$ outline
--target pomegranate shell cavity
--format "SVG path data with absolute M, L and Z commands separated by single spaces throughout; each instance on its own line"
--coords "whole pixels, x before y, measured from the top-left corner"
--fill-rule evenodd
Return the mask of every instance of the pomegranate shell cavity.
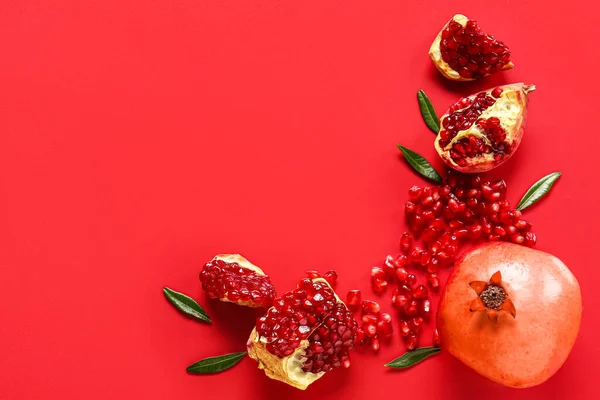
M 439 155 L 449 167 L 464 173 L 476 173 L 488 171 L 504 163 L 515 153 L 522 139 L 527 112 L 528 94 L 535 90 L 535 86 L 518 83 L 496 87 L 461 99 L 450 107 L 440 119 L 440 131 L 435 140 L 434 145 Z
M 273 305 L 264 316 L 257 320 L 257 324 L 250 336 L 247 346 L 249 356 L 258 362 L 258 367 L 264 370 L 267 376 L 303 390 L 327 372 L 342 366 L 346 367 L 350 365 L 349 351 L 353 348 L 357 329 L 357 325 L 351 312 L 335 293 L 326 280 L 322 278 L 311 279 L 305 278 L 298 283 L 297 288 L 275 299 Z
M 200 279 L 203 289 L 209 298 L 214 299 L 218 299 L 225 302 L 230 302 L 249 307 L 270 307 L 276 294 L 275 289 L 269 278 L 261 269 L 239 254 L 219 254 L 206 264 L 200 274 Z
M 511 69 L 515 66 L 510 60 L 510 51 L 503 43 L 497 40 L 492 36 L 483 32 L 476 21 L 472 20 L 461 14 L 457 14 L 445 25 L 436 37 L 429 50 L 429 55 L 437 69 L 448 79 L 456 81 L 471 81 L 499 71 Z

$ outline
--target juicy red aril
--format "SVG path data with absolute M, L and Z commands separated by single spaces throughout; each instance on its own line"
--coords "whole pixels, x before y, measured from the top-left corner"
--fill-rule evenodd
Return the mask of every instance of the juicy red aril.
M 228 263 L 220 259 L 216 259 L 205 264 L 200 274 L 200 279 L 203 288 L 210 299 L 226 299 L 232 302 L 252 303 L 258 306 L 267 307 L 271 305 L 276 294 L 273 286 L 268 276 L 259 274 L 249 269 L 241 267 L 238 263 Z
M 416 299 L 423 299 L 427 298 L 428 294 L 428 290 L 427 290 L 426 286 L 422 285 L 418 285 L 413 291 L 413 297 Z
M 422 317 L 416 316 L 409 321 L 409 326 L 412 332 L 416 333 L 420 331 L 421 327 L 423 326 L 424 320 Z
M 419 309 L 419 313 L 423 318 L 428 319 L 430 315 L 431 309 L 431 304 L 429 300 L 425 299 L 421 301 Z
M 381 279 L 376 279 L 376 278 L 372 280 L 372 285 L 374 292 L 379 293 L 383 293 L 386 289 L 388 285 L 388 281 Z
M 412 246 L 413 237 L 410 233 L 404 232 L 406 233 L 403 233 L 400 239 L 400 247 L 401 251 L 405 254 L 408 254 Z
M 377 333 L 379 336 L 388 337 L 392 335 L 393 331 L 392 320 L 390 314 L 386 313 L 382 313 L 379 318 L 379 320 L 377 323 Z
M 374 337 L 377 333 L 377 326 L 374 324 L 376 323 L 370 323 L 362 326 L 365 332 L 365 335 L 370 338 Z
M 416 284 L 417 280 L 416 276 L 414 274 L 410 274 L 407 276 L 406 283 L 410 286 L 414 286 Z
M 378 351 L 380 347 L 380 343 L 378 337 L 376 336 L 372 338 L 371 337 L 371 341 L 370 346 L 373 351 Z
M 408 316 L 415 316 L 418 314 L 419 310 L 419 302 L 414 299 L 409 302 L 409 303 L 405 309 L 405 314 Z
M 361 307 L 362 314 L 379 314 L 380 310 L 380 306 L 377 302 L 370 300 L 366 300 L 362 302 Z
M 400 292 L 399 289 L 394 289 L 394 291 L 392 295 L 392 304 L 394 308 L 398 310 L 402 310 L 406 309 L 412 297 L 411 295 L 405 294 Z
M 440 345 L 440 340 L 439 333 L 437 329 L 435 329 L 433 335 L 433 344 L 435 347 L 439 347 Z
M 416 348 L 418 339 L 416 334 L 415 333 L 411 333 L 406 337 L 405 342 L 407 350 L 413 350 Z
M 316 279 L 321 277 L 320 273 L 318 271 L 312 270 L 308 270 L 310 271 L 306 271 L 306 275 L 311 279 Z
M 323 275 L 323 277 L 331 286 L 335 286 L 335 285 L 337 282 L 338 276 L 336 272 L 332 270 L 328 271 Z
M 346 300 L 346 304 L 348 308 L 352 311 L 356 311 L 360 308 L 361 300 L 361 294 L 360 290 L 350 290 L 347 295 Z
M 408 322 L 405 320 L 400 320 L 400 332 L 401 336 L 405 337 L 409 335 L 411 331 Z
M 408 273 L 405 268 L 401 267 L 397 267 L 395 273 L 397 278 L 399 282 L 405 282 L 407 279 L 409 274 Z
M 330 314 L 324 319 L 322 324 L 308 337 L 309 345 L 305 352 L 303 366 L 304 371 L 313 373 L 326 372 L 348 363 L 350 359 L 349 352 L 354 345 L 355 336 L 357 329 L 357 325 L 350 311 L 342 303 L 337 303 Z
M 536 243 L 537 239 L 536 235 L 534 233 L 528 232 L 527 232 L 524 237 L 524 242 L 522 243 L 526 246 L 530 247 L 534 247 Z
M 427 277 L 427 281 L 431 288 L 435 291 L 439 290 L 439 288 L 440 284 L 439 279 L 436 274 L 429 274 Z
M 386 271 L 383 268 L 379 267 L 373 267 L 371 271 L 371 275 L 372 279 L 378 279 L 382 280 L 386 279 L 387 275 Z
M 367 314 L 362 317 L 363 326 L 364 325 L 368 325 L 370 324 L 375 325 L 378 321 L 378 316 L 374 314 Z

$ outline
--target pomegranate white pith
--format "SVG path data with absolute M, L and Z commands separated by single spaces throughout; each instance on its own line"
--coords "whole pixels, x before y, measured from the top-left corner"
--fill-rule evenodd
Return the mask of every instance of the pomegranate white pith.
M 253 330 L 247 343 L 248 356 L 257 361 L 259 368 L 264 370 L 267 376 L 303 390 L 327 372 L 341 366 L 349 367 L 350 363 L 348 352 L 353 346 L 356 329 L 356 323 L 351 314 L 324 278 L 303 278 L 295 290 L 287 292 L 275 300 L 273 305 L 264 316 L 257 320 L 257 325 Z
M 269 307 L 275 295 L 275 290 L 268 277 L 261 269 L 239 254 L 219 254 L 206 264 L 200 274 L 200 279 L 203 287 L 209 298 L 217 298 L 224 302 L 231 302 L 240 305 L 251 307 Z
M 437 152 L 447 165 L 456 170 L 468 173 L 489 171 L 507 161 L 517 149 L 522 139 L 527 112 L 528 94 L 535 90 L 535 86 L 517 83 L 497 87 L 466 97 L 451 105 L 440 119 L 440 131 L 437 136 L 434 143 Z
M 515 65 L 509 60 L 510 53 L 503 43 L 496 40 L 493 36 L 485 34 L 479 27 L 477 23 L 458 13 L 444 26 L 434 40 L 429 51 L 429 55 L 437 69 L 448 79 L 456 81 L 471 81 L 498 71 L 511 69 Z M 458 28 L 461 32 L 456 32 L 454 26 Z
M 482 245 L 464 254 L 456 263 L 441 297 L 437 317 L 437 322 L 442 348 L 485 377 L 507 386 L 520 388 L 538 385 L 551 377 L 565 362 L 575 342 L 581 321 L 582 303 L 580 288 L 576 279 L 566 266 L 557 258 L 547 253 L 513 244 L 497 242 Z M 478 296 L 475 283 L 486 282 L 498 272 L 501 277 L 500 286 L 512 304 L 497 304 L 496 308 L 479 311 L 475 302 Z

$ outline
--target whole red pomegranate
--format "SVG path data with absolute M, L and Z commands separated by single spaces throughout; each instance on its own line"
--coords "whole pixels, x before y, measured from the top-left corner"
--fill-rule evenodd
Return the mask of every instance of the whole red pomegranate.
M 448 79 L 458 81 L 471 81 L 498 71 L 510 69 L 514 66 L 510 59 L 511 54 L 508 48 L 501 42 L 497 40 L 492 36 L 483 32 L 476 21 L 468 19 L 465 15 L 457 14 L 445 25 L 435 39 L 430 48 L 429 54 L 437 69 Z
M 251 307 L 270 307 L 276 294 L 274 286 L 271 283 L 270 279 L 261 269 L 239 254 L 220 254 L 215 256 L 212 260 L 205 264 L 200 274 L 200 278 L 203 288 L 209 298 Z
M 351 312 L 337 296 L 324 278 L 303 278 L 298 284 L 296 288 L 275 299 L 272 306 L 263 317 L 258 319 L 247 343 L 248 355 L 257 361 L 259 368 L 264 370 L 267 376 L 303 390 L 326 373 L 341 366 L 349 367 L 350 363 L 349 351 L 353 348 L 357 326 Z
M 574 345 L 581 322 L 582 302 L 579 284 L 567 267 L 557 258 L 545 252 L 509 243 L 496 242 L 481 245 L 465 254 L 456 263 L 441 297 L 437 317 L 437 323 L 442 347 L 468 366 L 487 378 L 507 386 L 521 388 L 535 386 L 547 380 L 562 366 Z
M 517 149 L 522 139 L 527 111 L 528 93 L 535 90 L 535 86 L 518 83 L 494 88 L 463 98 L 451 106 L 440 119 L 441 124 L 440 131 L 434 143 L 437 152 L 447 165 L 456 170 L 468 173 L 489 171 L 507 161 Z

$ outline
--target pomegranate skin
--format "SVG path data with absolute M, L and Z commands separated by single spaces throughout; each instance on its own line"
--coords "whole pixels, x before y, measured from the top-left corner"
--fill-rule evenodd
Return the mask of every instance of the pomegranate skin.
M 466 253 L 457 261 L 441 297 L 437 317 L 437 324 L 442 347 L 478 373 L 496 382 L 510 387 L 523 388 L 539 385 L 556 373 L 566 360 L 575 342 L 581 322 L 582 302 L 579 284 L 568 268 L 557 258 L 545 252 L 509 243 L 495 242 L 481 245 Z M 503 312 L 495 323 L 487 317 L 485 312 L 470 312 L 470 304 L 478 296 L 468 283 L 475 281 L 486 281 L 497 271 L 501 272 L 503 285 L 516 308 L 516 319 Z

